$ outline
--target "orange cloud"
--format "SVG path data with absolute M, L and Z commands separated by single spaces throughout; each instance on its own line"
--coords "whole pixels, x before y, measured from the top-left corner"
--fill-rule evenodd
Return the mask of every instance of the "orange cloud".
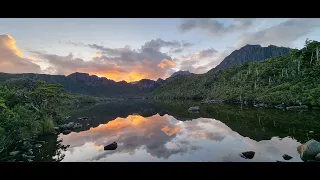
M 6 34 L 2 34 L 1 36 L 0 34 L 0 72 L 15 73 L 26 73 L 30 72 L 37 73 L 41 72 L 40 66 L 34 63 L 33 63 L 31 59 L 25 58 L 22 55 L 22 54 L 15 44 L 16 42 L 11 36 Z
M 169 126 L 165 126 L 162 128 L 161 129 L 167 136 L 171 136 L 177 133 L 177 132 L 181 129 L 177 126 L 173 128 L 167 127 Z
M 100 57 L 100 53 L 98 52 L 97 52 L 93 55 L 92 59 L 99 57 Z
M 170 67 L 174 67 L 176 64 L 172 61 L 167 59 L 163 59 L 157 66 L 163 69 L 164 68 Z

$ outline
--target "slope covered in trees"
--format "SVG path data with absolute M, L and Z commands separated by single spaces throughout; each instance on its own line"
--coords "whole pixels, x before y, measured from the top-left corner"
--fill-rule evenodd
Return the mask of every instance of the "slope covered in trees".
M 248 62 L 240 66 L 235 66 L 231 68 L 215 72 L 209 72 L 205 74 L 182 77 L 165 83 L 152 92 L 150 98 L 163 99 L 201 99 L 205 98 L 216 99 L 221 99 L 232 102 L 247 101 L 258 101 L 273 105 L 283 103 L 290 105 L 306 104 L 312 106 L 320 106 L 320 42 L 307 40 L 304 48 L 300 50 L 292 49 L 289 54 L 273 58 L 269 58 L 261 62 Z
M 0 84 L 0 154 L 9 147 L 14 145 L 21 140 L 27 138 L 42 134 L 46 134 L 54 132 L 54 125 L 62 121 L 64 113 L 69 109 L 74 108 L 80 104 L 97 102 L 97 99 L 92 97 L 66 93 L 61 84 L 48 84 L 42 81 L 35 81 L 31 79 L 23 78 L 11 79 Z

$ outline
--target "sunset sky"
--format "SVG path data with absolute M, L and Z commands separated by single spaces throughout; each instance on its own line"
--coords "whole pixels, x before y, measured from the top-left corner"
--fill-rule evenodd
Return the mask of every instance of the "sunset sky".
M 61 19 L 47 18 L 35 19 L 11 19 L 0 19 L 0 72 L 15 73 L 28 73 L 26 72 L 69 75 L 74 72 L 84 72 L 101 76 L 118 81 L 125 80 L 129 82 L 146 78 L 155 80 L 159 78 L 166 78 L 176 71 L 181 70 L 188 70 L 194 73 L 204 73 L 219 64 L 225 56 L 247 44 L 259 44 L 263 46 L 273 45 L 297 48 L 301 48 L 307 38 L 320 41 L 320 19 L 252 19 L 170 19 L 108 19 L 104 18 L 94 19 Z

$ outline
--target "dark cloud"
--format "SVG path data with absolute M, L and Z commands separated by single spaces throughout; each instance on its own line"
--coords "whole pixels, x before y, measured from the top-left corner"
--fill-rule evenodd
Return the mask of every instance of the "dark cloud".
M 236 48 L 240 48 L 245 45 L 248 44 L 258 44 L 266 46 L 271 44 L 273 45 L 291 47 L 293 42 L 293 41 L 298 40 L 297 39 L 306 35 L 312 31 L 317 28 L 320 28 L 320 19 L 318 18 L 302 18 L 300 19 L 290 19 L 281 23 L 266 29 L 252 33 L 247 33 L 242 36 L 239 41 Z
M 15 42 L 16 42 L 11 36 L 6 34 L 2 34 L 1 36 L 0 34 L 0 72 L 13 73 L 40 73 L 41 69 L 39 65 L 35 64 L 32 59 L 23 57 L 18 48 L 16 47 Z
M 179 27 L 182 32 L 186 32 L 194 30 L 199 30 L 203 31 L 212 35 L 218 36 L 223 35 L 227 33 L 231 33 L 237 31 L 245 30 L 252 25 L 254 19 L 252 18 L 242 19 L 244 18 L 237 18 L 233 19 L 231 25 L 227 26 L 222 22 L 216 19 L 210 18 L 198 18 L 194 19 L 187 19 L 182 22 Z
M 162 49 L 160 48 L 167 47 L 175 49 L 171 52 L 175 53 L 182 52 L 185 48 L 190 47 L 194 45 L 195 44 L 183 41 L 180 42 L 175 40 L 171 41 L 165 41 L 159 38 L 158 39 L 152 40 L 145 43 L 141 48 L 141 49 L 150 48 L 159 51 Z
M 45 60 L 50 66 L 45 72 L 55 72 L 55 74 L 69 74 L 78 71 L 104 76 L 117 81 L 123 80 L 130 81 L 134 81 L 146 78 L 153 79 L 164 78 L 175 64 L 172 60 L 170 56 L 153 48 L 142 46 L 144 47 L 138 50 L 133 50 L 130 46 L 126 46 L 123 48 L 114 48 L 114 49 L 95 44 L 74 43 L 68 42 L 70 44 L 92 48 L 98 51 L 91 60 L 84 60 L 80 58 L 74 58 L 73 54 L 69 54 L 68 56 L 60 56 L 52 54 L 48 54 L 43 52 L 31 51 L 40 58 Z M 188 47 L 188 44 L 184 45 Z

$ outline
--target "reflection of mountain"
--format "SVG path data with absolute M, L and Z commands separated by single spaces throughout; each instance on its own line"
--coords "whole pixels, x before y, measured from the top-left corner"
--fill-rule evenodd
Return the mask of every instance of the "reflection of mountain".
M 291 161 L 300 161 L 296 148 L 301 143 L 289 138 L 280 139 L 274 138 L 270 140 L 258 142 L 242 136 L 223 123 L 214 119 L 200 118 L 189 121 L 182 122 L 169 115 L 160 116 L 156 115 L 149 117 L 144 117 L 137 115 L 131 115 L 125 118 L 117 118 L 107 123 L 91 129 L 77 133 L 74 132 L 68 135 L 62 136 L 63 140 L 63 144 L 71 146 L 65 153 L 65 159 L 62 161 L 272 161 L 281 160 L 283 154 L 287 153 L 294 157 Z M 257 152 L 255 158 L 251 160 L 244 160 L 237 154 L 247 150 L 252 150 Z M 118 148 L 113 151 L 104 151 L 103 146 L 115 141 L 118 143 Z
M 201 117 L 213 118 L 221 121 L 228 125 L 231 128 L 243 136 L 251 138 L 258 141 L 262 140 L 269 139 L 275 136 L 283 137 L 290 136 L 295 138 L 300 142 L 305 142 L 311 138 L 318 139 L 320 138 L 320 134 L 308 134 L 309 131 L 320 132 L 320 121 L 317 121 L 320 117 L 319 111 L 306 111 L 302 112 L 296 111 L 284 111 L 276 109 L 265 109 L 246 107 L 241 108 L 241 107 L 229 105 L 202 104 L 190 101 L 160 101 L 154 103 L 157 107 L 167 110 L 169 114 L 180 120 L 190 120 Z M 194 106 L 199 104 L 201 111 L 197 114 L 190 114 L 187 110 L 190 106 Z
M 77 112 L 73 114 L 71 114 L 72 118 L 69 120 L 73 121 L 77 121 L 78 117 L 89 117 L 89 120 L 86 120 L 78 121 L 80 123 L 84 126 L 82 130 L 87 130 L 92 127 L 95 127 L 101 124 L 104 124 L 111 120 L 113 120 L 119 117 L 125 118 L 130 115 L 135 114 L 142 115 L 140 116 L 147 117 L 152 116 L 158 113 L 162 115 L 166 114 L 166 111 L 153 105 L 153 104 L 147 101 L 133 100 L 132 101 L 118 102 L 112 102 L 105 104 L 99 105 L 81 112 Z M 89 124 L 89 126 L 86 125 Z
M 301 142 L 305 142 L 311 138 L 320 138 L 320 134 L 308 134 L 309 131 L 319 132 L 320 128 L 320 122 L 318 121 L 320 114 L 315 111 L 302 112 L 294 111 L 291 112 L 274 109 L 264 109 L 244 107 L 242 111 L 240 107 L 227 105 L 216 105 L 212 104 L 208 105 L 202 104 L 198 102 L 188 101 L 168 101 L 154 102 L 135 100 L 134 101 L 118 102 L 110 103 L 94 107 L 94 108 L 73 114 L 72 115 L 73 121 L 79 117 L 86 116 L 90 119 L 86 121 L 80 121 L 83 125 L 83 130 L 87 130 L 92 127 L 96 127 L 101 124 L 104 124 L 119 117 L 125 118 L 130 115 L 137 114 L 145 117 L 149 117 L 157 114 L 157 113 L 161 115 L 168 114 L 181 121 L 190 121 L 197 118 L 204 117 L 217 119 L 227 124 L 231 128 L 243 136 L 251 138 L 258 141 L 262 140 L 269 139 L 275 136 L 284 137 L 289 136 L 293 137 Z M 187 109 L 191 106 L 194 106 L 199 104 L 201 109 L 199 114 L 188 113 Z

